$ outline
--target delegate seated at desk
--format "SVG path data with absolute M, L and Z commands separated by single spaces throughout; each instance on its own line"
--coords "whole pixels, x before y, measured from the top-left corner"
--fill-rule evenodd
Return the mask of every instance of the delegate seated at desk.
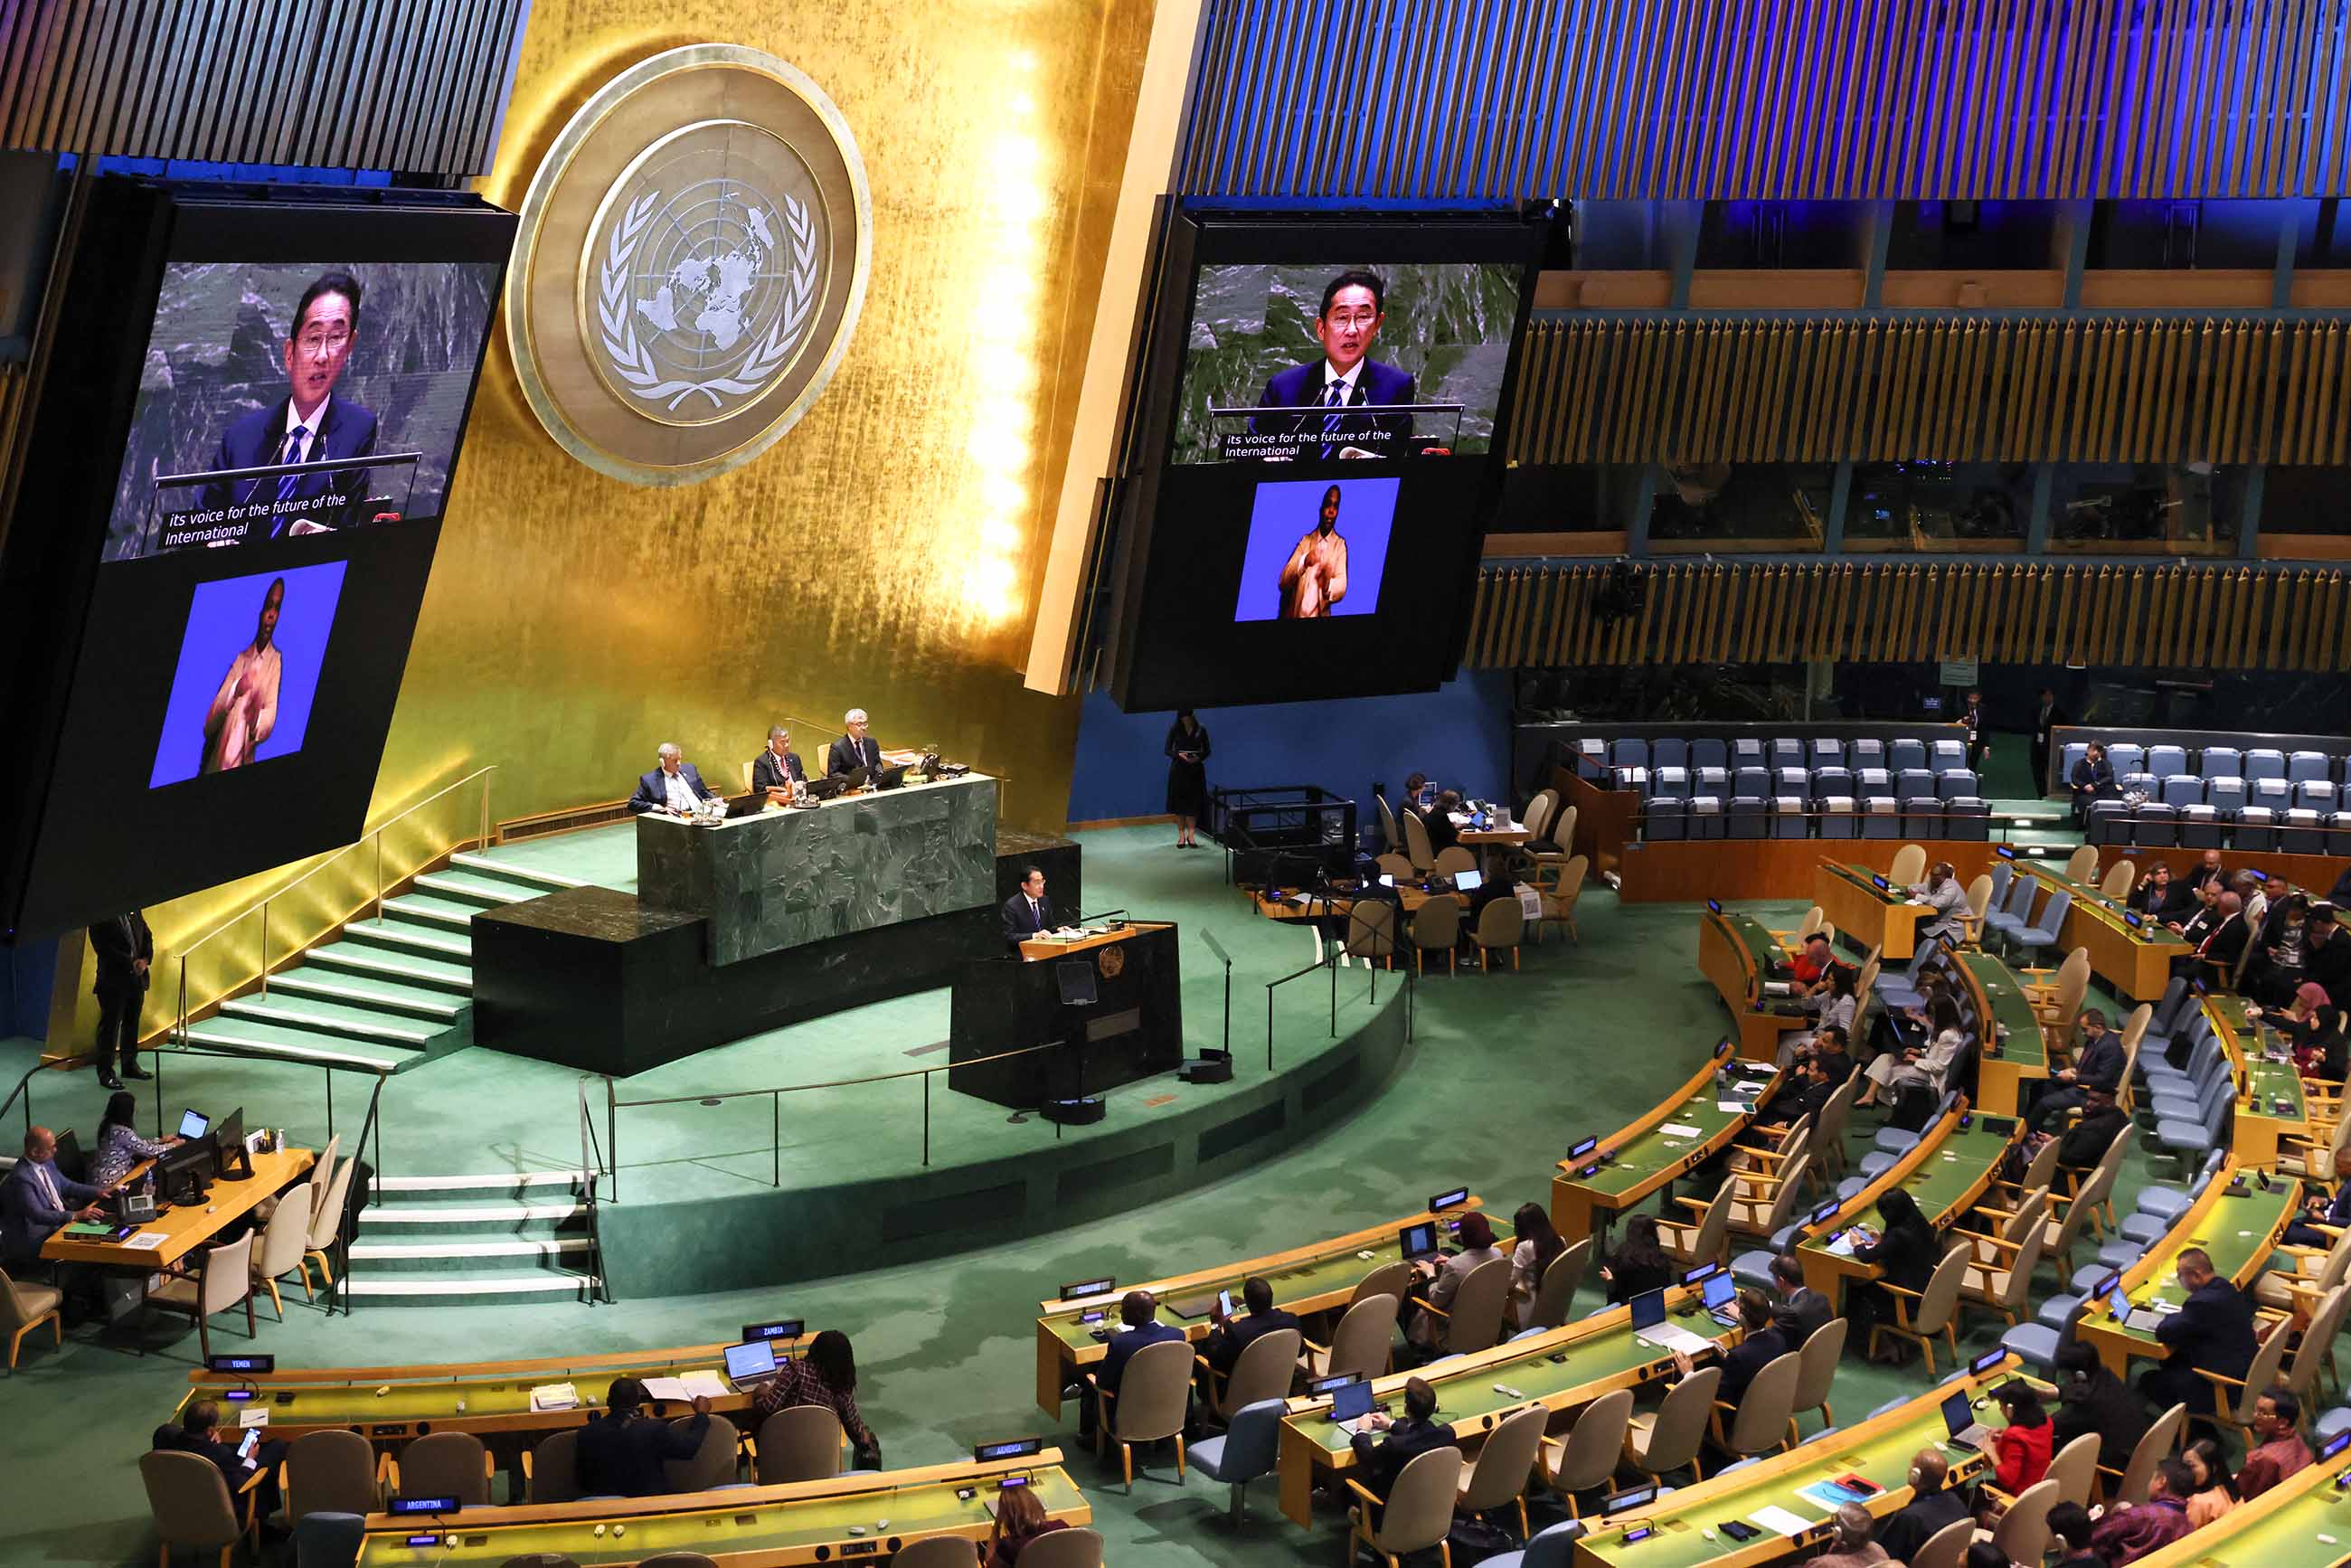
M 269 1439 L 256 1428 L 255 1452 L 248 1458 L 240 1453 L 245 1432 L 222 1427 L 218 1404 L 205 1399 L 189 1406 L 181 1425 L 165 1424 L 154 1429 L 151 1438 L 152 1449 L 193 1454 L 216 1466 L 233 1500 L 251 1486 L 256 1497 L 256 1517 L 266 1521 L 279 1508 L 278 1469 L 290 1446 L 284 1440 Z
M 1059 922 L 1053 904 L 1045 894 L 1046 883 L 1042 869 L 1032 865 L 1025 869 L 1020 889 L 1001 905 L 1006 941 L 1015 946 L 1026 937 L 1069 929 Z
M 751 789 L 772 800 L 781 800 L 796 785 L 807 782 L 801 758 L 789 749 L 789 732 L 784 726 L 776 725 L 769 729 L 767 747 L 751 764 Z
M 2197 1374 L 2204 1370 L 2239 1380 L 2245 1376 L 2257 1350 L 2252 1303 L 2231 1281 L 2218 1278 L 2206 1249 L 2192 1246 L 2180 1252 L 2176 1268 L 2178 1284 L 2187 1295 L 2179 1311 L 2161 1317 L 2154 1335 L 2170 1353 L 2164 1363 L 2139 1375 L 2138 1391 L 2159 1409 L 2184 1403 L 2192 1417 L 2214 1410 L 2214 1385 Z
M 48 1127 L 37 1125 L 28 1129 L 22 1143 L 22 1156 L 0 1183 L 0 1259 L 14 1267 L 37 1260 L 44 1242 L 74 1220 L 95 1220 L 101 1215 L 98 1200 L 105 1195 L 105 1189 L 66 1178 L 55 1166 L 56 1138 Z
M 1365 1418 L 1366 1429 L 1353 1434 L 1351 1447 L 1361 1473 L 1358 1479 L 1368 1490 L 1384 1499 L 1405 1466 L 1419 1455 L 1458 1444 L 1457 1435 L 1449 1424 L 1435 1421 L 1437 1401 L 1433 1385 L 1416 1375 L 1405 1384 L 1404 1417 L 1394 1420 L 1375 1411 Z M 1375 1443 L 1374 1432 L 1383 1435 Z
M 657 748 L 658 768 L 641 776 L 627 806 L 632 814 L 653 812 L 680 816 L 692 816 L 701 802 L 720 799 L 703 780 L 695 766 L 684 760 L 681 750 L 674 743 L 664 743 Z
M 608 1411 L 601 1416 L 591 1416 L 576 1440 L 575 1461 L 580 1492 L 582 1497 L 639 1497 L 659 1495 L 669 1490 L 663 1462 L 692 1458 L 700 1448 L 709 1425 L 710 1399 L 696 1396 L 692 1418 L 674 1424 L 641 1412 L 649 1396 L 643 1384 L 631 1375 L 613 1378 L 608 1392 Z
M 864 768 L 870 776 L 881 771 L 883 765 L 880 746 L 868 735 L 869 716 L 863 708 L 852 708 L 844 715 L 845 734 L 829 747 L 827 771 L 829 778 L 845 775 L 859 768 Z

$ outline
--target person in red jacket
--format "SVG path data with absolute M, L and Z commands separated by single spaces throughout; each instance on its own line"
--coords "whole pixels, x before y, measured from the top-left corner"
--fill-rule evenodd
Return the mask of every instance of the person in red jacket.
M 1981 1438 L 1981 1447 L 1995 1464 L 1991 1485 L 2012 1499 L 2044 1478 L 2053 1458 L 2054 1427 L 2032 1387 L 2021 1381 L 2012 1381 L 2001 1386 L 1995 1395 L 2007 1424 Z

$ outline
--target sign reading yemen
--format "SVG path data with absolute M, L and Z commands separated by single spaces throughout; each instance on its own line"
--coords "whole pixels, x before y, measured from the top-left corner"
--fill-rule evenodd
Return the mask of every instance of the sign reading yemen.
M 628 68 L 597 91 L 562 129 L 530 183 L 507 286 L 506 320 L 519 380 L 534 413 L 559 444 L 590 467 L 634 484 L 692 484 L 752 461 L 790 428 L 822 392 L 844 356 L 862 303 L 872 256 L 872 198 L 856 145 L 838 108 L 808 77 L 782 60 L 750 48 L 705 43 L 665 51 Z

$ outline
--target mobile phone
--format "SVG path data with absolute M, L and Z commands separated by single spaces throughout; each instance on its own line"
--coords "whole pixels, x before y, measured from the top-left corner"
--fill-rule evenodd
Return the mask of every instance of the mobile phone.
M 238 1450 L 241 1458 L 250 1461 L 257 1449 L 260 1439 L 260 1429 L 251 1428 L 246 1432 Z
M 1228 1316 L 1232 1313 L 1233 1306 L 1230 1291 L 1228 1289 L 1219 1291 L 1217 1297 L 1218 1307 L 1221 1313 Z
M 1743 1542 L 1760 1536 L 1762 1532 L 1760 1528 L 1739 1520 L 1729 1520 L 1718 1521 L 1718 1529 L 1735 1541 Z

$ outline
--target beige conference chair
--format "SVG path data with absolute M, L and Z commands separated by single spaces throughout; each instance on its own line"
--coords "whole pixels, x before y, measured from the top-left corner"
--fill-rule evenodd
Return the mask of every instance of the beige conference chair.
M 534 1448 L 526 1451 L 523 1457 L 528 1502 L 535 1504 L 575 1501 L 580 1496 L 576 1462 L 577 1427 L 558 1432 L 541 1440 Z
M 1906 843 L 1896 852 L 1888 875 L 1889 881 L 1899 889 L 1910 887 L 1923 882 L 1928 861 L 1927 853 L 1923 846 L 1916 843 Z
M 2137 861 L 2123 857 L 2107 868 L 2098 885 L 2101 894 L 2108 899 L 2126 899 L 2135 889 L 2142 873 Z
M 197 1274 L 172 1276 L 147 1295 L 150 1304 L 193 1316 L 199 1332 L 201 1354 L 209 1360 L 209 1318 L 241 1304 L 245 1305 L 248 1337 L 256 1333 L 252 1301 L 251 1260 L 255 1238 L 250 1231 L 235 1242 L 214 1246 L 204 1253 Z
M 1562 861 L 1551 856 L 1536 869 L 1530 883 L 1540 897 L 1541 913 L 1534 926 L 1535 940 L 1540 944 L 1543 926 L 1554 923 L 1565 925 L 1571 941 L 1580 943 L 1580 933 L 1573 915 L 1588 873 L 1589 861 L 1579 853 Z
M 1485 904 L 1471 933 L 1471 939 L 1479 948 L 1482 967 L 1489 970 L 1492 953 L 1498 950 L 1508 950 L 1511 967 L 1515 970 L 1519 965 L 1519 952 L 1524 931 L 1524 914 L 1516 897 L 1504 896 L 1493 899 Z
M 1960 1358 L 1955 1332 L 1959 1293 L 1970 1265 L 1970 1247 L 1961 1240 L 1949 1249 L 1935 1269 L 1924 1291 L 1914 1292 L 1883 1279 L 1876 1283 L 1892 1296 L 1893 1319 L 1873 1323 L 1865 1354 L 1876 1358 L 1882 1336 L 1889 1334 L 1910 1341 L 1921 1349 L 1929 1378 L 1936 1375 L 1933 1343 L 1938 1335 L 1947 1343 L 1955 1366 Z
M 2117 1480 L 2114 1495 L 2107 1500 L 2109 1509 L 2119 1504 L 2134 1505 L 2146 1501 L 2156 1466 L 2178 1446 L 2188 1416 L 2185 1404 L 2175 1404 L 2152 1423 L 2137 1445 Z M 2101 1466 L 2101 1475 L 2116 1474 Z
M 1524 1495 L 1534 1470 L 1550 1411 L 1539 1402 L 1516 1411 L 1488 1434 L 1474 1460 L 1465 1467 L 1458 1481 L 1457 1512 L 1478 1517 L 1508 1506 L 1516 1508 L 1520 1541 L 1531 1534 Z M 1608 1446 L 1612 1458 L 1622 1435 Z M 1618 1390 L 1629 1407 L 1629 1390 Z
M 1983 922 L 1989 908 L 1991 894 L 1992 882 L 1990 873 L 1980 874 L 1970 883 L 1967 891 L 1967 910 L 1961 917 L 1964 928 L 1962 940 L 1967 944 L 1980 946 Z
M 664 1460 L 663 1469 L 667 1490 L 674 1492 L 704 1491 L 737 1481 L 741 1445 L 738 1430 L 726 1416 L 714 1414 L 707 1416 L 708 1426 L 696 1453 L 685 1458 Z
M 1608 1484 L 1624 1455 L 1630 1435 L 1633 1407 L 1632 1390 L 1617 1389 L 1593 1401 L 1580 1414 L 1563 1440 L 1543 1442 L 1546 1479 L 1553 1492 L 1568 1503 L 1572 1518 L 1581 1518 L 1581 1496 Z
M 1808 1336 L 1800 1351 L 1800 1368 L 1791 1408 L 1790 1433 L 1791 1442 L 1801 1441 L 1801 1433 L 1793 1416 L 1797 1412 L 1818 1410 L 1824 1427 L 1834 1426 L 1831 1399 L 1834 1379 L 1844 1352 L 1848 1321 L 1841 1316 L 1830 1320 Z
M 1624 1448 L 1628 1464 L 1646 1474 L 1652 1484 L 1662 1484 L 1664 1476 L 1687 1465 L 1696 1480 L 1704 1480 L 1701 1452 L 1722 1373 L 1719 1364 L 1700 1367 L 1673 1384 L 1656 1412 L 1631 1417 Z
M 1304 1341 L 1299 1364 L 1307 1376 L 1317 1378 L 1353 1374 L 1367 1380 L 1386 1375 L 1392 1354 L 1395 1327 L 1401 1294 L 1375 1293 L 1356 1298 L 1341 1318 L 1327 1347 Z
M 966 1537 L 952 1534 L 925 1537 L 909 1542 L 889 1560 L 892 1568 L 979 1568 L 977 1544 Z
M 310 1194 L 309 1207 L 314 1216 L 323 1203 L 338 1166 L 337 1158 L 340 1148 L 340 1134 L 332 1135 L 314 1164 L 303 1186 Z M 266 1227 L 274 1217 L 276 1208 L 282 1200 L 278 1196 L 263 1198 L 253 1212 L 256 1225 Z
M 1794 1395 L 1802 1369 L 1802 1352 L 1789 1352 L 1771 1360 L 1752 1378 L 1736 1408 L 1716 1400 L 1713 1414 L 1713 1436 L 1717 1445 L 1739 1458 L 1748 1458 L 1787 1447 L 1792 1421 Z M 1727 1430 L 1722 1422 L 1726 1414 L 1731 1418 Z
M 2085 885 L 2095 882 L 2098 873 L 2098 851 L 2096 846 L 2085 844 L 2074 849 L 2069 856 L 2064 867 L 2064 874 L 2068 881 Z
M 12 1372 L 16 1368 L 20 1348 L 25 1338 L 45 1323 L 51 1328 L 54 1345 L 62 1345 L 61 1291 L 50 1286 L 17 1284 L 0 1270 L 0 1327 L 10 1333 L 8 1364 Z
M 1426 900 L 1409 916 L 1409 936 L 1413 945 L 1415 975 L 1422 974 L 1426 955 L 1441 952 L 1446 958 L 1448 973 L 1454 972 L 1461 925 L 1461 906 L 1455 898 L 1439 896 Z
M 260 1551 L 253 1490 L 233 1499 L 221 1469 L 201 1455 L 168 1450 L 152 1450 L 140 1457 L 140 1468 L 159 1542 L 161 1568 L 167 1568 L 173 1547 L 218 1552 L 219 1568 L 227 1568 L 238 1541 L 250 1538 L 256 1561 Z
M 1658 1222 L 1660 1248 L 1687 1270 L 1701 1263 L 1725 1261 L 1731 1208 L 1739 1195 L 1737 1182 L 1726 1179 L 1695 1224 L 1684 1224 L 1661 1218 Z
M 1351 1476 L 1345 1484 L 1352 1495 L 1348 1557 L 1353 1562 L 1358 1542 L 1370 1548 L 1388 1568 L 1401 1568 L 1402 1561 L 1415 1552 L 1437 1549 L 1445 1568 L 1452 1568 L 1447 1539 L 1458 1494 L 1463 1458 L 1459 1448 L 1445 1448 L 1428 1450 L 1412 1458 L 1398 1474 L 1386 1499 L 1381 1499 Z M 1377 1526 L 1372 1524 L 1373 1510 L 1384 1503 Z
M 1245 1347 L 1229 1375 L 1219 1377 L 1211 1373 L 1209 1407 L 1218 1419 L 1228 1424 L 1235 1413 L 1253 1403 L 1287 1396 L 1294 1380 L 1302 1341 L 1301 1332 L 1293 1328 L 1269 1332 L 1259 1335 Z M 1197 1363 L 1205 1371 L 1209 1365 L 1204 1356 Z
M 1910 1568 L 1962 1568 L 1977 1526 L 1973 1517 L 1958 1521 L 1938 1531 L 1909 1559 Z
M 1507 1257 L 1497 1257 L 1475 1267 L 1464 1277 L 1445 1309 L 1425 1303 L 1423 1310 L 1431 1324 L 1431 1343 L 1443 1354 L 1472 1354 L 1492 1348 L 1499 1341 L 1509 1300 L 1510 1264 Z
M 1408 1293 L 1414 1276 L 1413 1264 L 1397 1259 L 1376 1266 L 1360 1279 L 1350 1297 L 1351 1306 L 1372 1295 L 1386 1295 L 1399 1301 Z
M 1426 874 L 1433 868 L 1435 854 L 1426 824 L 1417 812 L 1408 808 L 1402 817 L 1405 852 L 1416 873 Z
M 1096 1386 L 1093 1391 L 1098 1401 L 1097 1453 L 1113 1442 L 1118 1446 L 1125 1488 L 1132 1493 L 1134 1445 L 1174 1439 L 1179 1481 L 1186 1473 L 1184 1430 L 1191 1386 L 1192 1350 L 1187 1341 L 1168 1341 L 1146 1345 L 1127 1362 L 1116 1393 Z
M 1450 845 L 1437 852 L 1432 863 L 1432 875 L 1440 878 L 1454 878 L 1466 872 L 1475 872 L 1478 868 L 1477 856 L 1469 850 L 1460 845 Z
M 1375 794 L 1374 798 L 1383 837 L 1384 851 L 1387 853 L 1400 853 L 1404 843 L 1395 815 L 1384 794 Z
M 369 1438 L 345 1428 L 326 1428 L 308 1433 L 290 1443 L 284 1466 L 287 1517 L 297 1520 L 312 1512 L 342 1512 L 364 1514 L 379 1511 L 382 1506 L 376 1458 Z
M 1993 1529 L 1993 1542 L 2011 1563 L 2041 1563 L 2046 1552 L 2051 1534 L 2046 1519 L 2051 1509 L 2061 1498 L 2060 1483 L 2054 1478 L 2045 1478 L 2020 1493 L 2001 1514 Z
M 1595 1245 L 1593 1239 L 1587 1237 L 1565 1248 L 1544 1270 L 1526 1326 L 1532 1328 L 1556 1328 L 1564 1325 L 1572 1310 L 1573 1297 L 1590 1266 Z
M 754 1441 L 754 1478 L 762 1486 L 831 1479 L 841 1473 L 843 1428 L 834 1410 L 823 1406 L 801 1405 L 778 1410 L 760 1422 Z
M 339 1239 L 348 1202 L 350 1177 L 359 1162 L 356 1155 L 341 1163 L 326 1192 L 324 1204 L 313 1212 L 305 1264 L 315 1260 L 325 1285 L 332 1286 L 331 1249 Z
M 390 1486 L 394 1493 L 425 1497 L 456 1497 L 464 1507 L 487 1506 L 493 1462 L 485 1444 L 471 1432 L 445 1430 L 434 1432 L 411 1442 L 389 1467 Z
M 1054 1531 L 1033 1539 L 1019 1551 L 1019 1568 L 1103 1568 L 1103 1537 L 1092 1528 L 1078 1527 Z
M 682 1550 L 664 1552 L 642 1559 L 636 1568 L 718 1568 L 714 1559 L 699 1552 Z
M 278 1279 L 299 1270 L 307 1299 L 314 1299 L 305 1259 L 312 1215 L 313 1188 L 307 1183 L 286 1192 L 267 1222 L 251 1266 L 253 1286 L 268 1290 L 278 1321 L 284 1322 L 283 1301 L 278 1290 Z
M 1416 881 L 1417 874 L 1410 861 L 1400 853 L 1389 852 L 1378 855 L 1376 862 L 1379 873 L 1392 877 L 1401 883 Z
M 1359 899 L 1351 906 L 1343 951 L 1349 956 L 1392 963 L 1396 939 L 1395 905 L 1384 899 Z

